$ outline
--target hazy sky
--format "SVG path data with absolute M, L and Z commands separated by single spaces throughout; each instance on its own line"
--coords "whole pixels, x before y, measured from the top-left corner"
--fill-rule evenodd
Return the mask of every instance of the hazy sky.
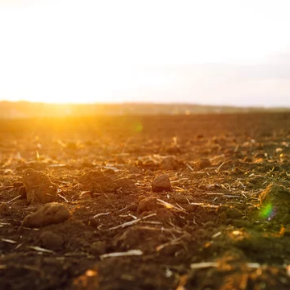
M 290 106 L 290 39 L 289 35 L 290 19 L 290 0 L 178 0 L 174 1 L 166 0 L 81 0 L 0 0 L 0 99 L 57 102 L 121 102 L 125 101 L 184 102 L 212 104 L 279 106 Z

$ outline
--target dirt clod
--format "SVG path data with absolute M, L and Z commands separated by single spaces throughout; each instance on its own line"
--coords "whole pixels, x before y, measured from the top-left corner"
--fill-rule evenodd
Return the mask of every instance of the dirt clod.
M 231 207 L 228 207 L 226 210 L 226 214 L 228 218 L 233 219 L 240 218 L 244 215 L 243 214 L 239 209 Z
M 26 197 L 28 202 L 31 203 L 47 203 L 55 201 L 57 197 L 57 187 L 51 182 L 49 178 L 45 173 L 37 171 L 33 169 L 29 168 L 29 169 L 25 170 L 23 176 L 23 180 L 26 192 Z
M 161 161 L 160 165 L 161 169 L 166 170 L 176 170 L 178 168 L 179 164 L 177 160 L 176 159 L 176 158 L 170 156 L 165 158 Z
M 27 197 L 27 195 L 26 188 L 23 186 L 19 188 L 19 195 L 20 195 L 22 199 L 26 199 Z
M 107 246 L 106 242 L 102 241 L 98 241 L 96 242 L 95 242 L 91 245 L 90 250 L 91 254 L 96 255 L 100 255 L 105 253 L 106 252 L 106 248 Z
M 0 203 L 0 215 L 3 215 L 4 216 L 9 214 L 10 210 L 10 208 L 8 204 L 6 203 Z
M 270 220 L 274 219 L 277 220 L 283 220 L 285 216 L 289 213 L 290 203 L 290 192 L 287 188 L 282 185 L 272 183 L 261 193 L 259 197 L 260 199 L 260 203 L 262 207 L 262 217 L 267 218 Z
M 157 199 L 154 197 L 148 197 L 141 200 L 140 200 L 137 211 L 140 212 L 151 211 L 156 209 L 157 207 Z
M 199 169 L 203 169 L 209 167 L 213 166 L 212 165 L 211 161 L 207 158 L 201 158 L 198 163 Z
M 40 237 L 41 246 L 48 249 L 55 250 L 61 248 L 64 242 L 62 237 L 59 235 L 50 231 L 46 231 L 41 233 L 39 239 Z
M 170 180 L 168 176 L 169 175 L 164 174 L 159 176 L 158 176 L 153 180 L 152 187 L 152 191 L 155 192 L 170 191 L 172 190 Z
M 268 185 L 266 189 L 261 193 L 259 197 L 260 199 L 261 204 L 263 204 L 263 205 L 271 203 L 276 204 L 286 204 L 284 203 L 290 204 L 290 191 L 283 186 L 278 184 L 273 183 L 269 185 Z
M 104 175 L 104 173 L 100 171 L 90 171 L 86 173 L 79 178 L 79 181 L 83 190 L 87 190 L 88 191 L 102 193 L 102 192 L 106 193 L 115 192 L 116 188 L 116 184 L 115 183 L 112 179 L 111 177 Z
M 116 180 L 116 184 L 117 192 L 122 194 L 126 194 L 137 193 L 138 189 L 134 182 L 131 180 L 127 178 L 124 178 Z
M 62 204 L 56 203 L 49 203 L 41 207 L 34 213 L 27 215 L 23 221 L 22 225 L 26 227 L 33 228 L 43 227 L 48 225 L 61 223 L 65 221 L 70 218 L 70 213 L 66 206 Z

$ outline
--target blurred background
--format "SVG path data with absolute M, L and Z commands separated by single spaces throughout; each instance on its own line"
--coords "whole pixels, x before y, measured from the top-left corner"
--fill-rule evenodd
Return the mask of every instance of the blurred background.
M 171 0 L 126 0 L 120 1 L 110 0 L 104 1 L 48 0 L 0 0 L 0 117 L 6 116 L 23 117 L 29 110 L 31 114 L 44 114 L 49 111 L 58 114 L 71 114 L 75 111 L 98 113 L 125 114 L 132 111 L 139 113 L 140 103 L 148 103 L 142 107 L 141 113 L 159 113 L 168 110 L 173 114 L 211 111 L 216 112 L 235 111 L 237 106 L 245 110 L 263 110 L 268 108 L 278 110 L 290 108 L 290 38 L 288 37 L 290 2 L 285 0 L 205 0 L 201 1 Z M 100 105 L 76 107 L 67 103 L 97 104 L 102 103 L 118 105 Z M 61 106 L 33 104 L 27 102 L 67 104 Z M 172 104 L 166 106 L 148 105 L 153 104 Z M 26 101 L 11 104 L 6 101 Z

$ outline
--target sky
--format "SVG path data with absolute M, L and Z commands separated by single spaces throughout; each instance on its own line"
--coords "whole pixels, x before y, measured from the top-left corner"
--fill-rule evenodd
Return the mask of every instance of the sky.
M 129 0 L 0 0 L 0 100 L 23 100 L 47 102 L 149 102 L 164 103 L 169 102 L 245 106 L 290 106 L 290 39 L 289 35 L 290 19 L 290 0 L 282 0 Z

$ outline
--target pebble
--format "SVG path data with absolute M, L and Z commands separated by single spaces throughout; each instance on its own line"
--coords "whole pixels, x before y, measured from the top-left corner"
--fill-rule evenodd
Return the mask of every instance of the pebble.
M 154 192 L 171 191 L 172 189 L 169 177 L 167 177 L 169 176 L 165 174 L 155 177 L 155 178 L 152 183 L 152 191 Z

